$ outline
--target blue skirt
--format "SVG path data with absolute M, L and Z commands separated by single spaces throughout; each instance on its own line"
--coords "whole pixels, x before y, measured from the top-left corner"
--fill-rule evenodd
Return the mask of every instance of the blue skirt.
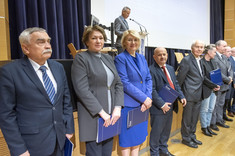
M 121 132 L 119 136 L 119 146 L 124 147 L 129 147 L 136 146 L 141 144 L 145 141 L 148 134 L 147 130 L 148 124 L 148 120 L 144 122 L 134 126 L 130 128 L 127 128 L 127 117 L 128 111 L 132 110 L 133 109 L 137 107 L 124 107 L 121 112 L 122 120 L 122 125 Z

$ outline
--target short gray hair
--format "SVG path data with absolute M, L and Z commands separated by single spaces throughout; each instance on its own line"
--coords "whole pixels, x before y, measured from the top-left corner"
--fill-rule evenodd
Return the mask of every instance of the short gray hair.
M 46 30 L 42 28 L 36 27 L 31 27 L 33 28 L 28 28 L 26 29 L 20 34 L 19 39 L 20 44 L 22 45 L 23 43 L 28 44 L 30 40 L 30 34 L 34 33 L 35 32 L 46 32 Z
M 125 6 L 124 8 L 123 6 L 122 12 L 129 10 L 131 10 L 129 7 Z
M 223 41 L 224 42 L 227 42 L 223 40 L 218 40 L 215 44 L 216 47 L 221 45 Z
M 194 40 L 191 46 L 191 50 L 195 45 L 196 43 L 200 43 L 204 45 L 205 47 L 205 43 L 203 41 L 199 40 L 195 40 L 195 42 Z

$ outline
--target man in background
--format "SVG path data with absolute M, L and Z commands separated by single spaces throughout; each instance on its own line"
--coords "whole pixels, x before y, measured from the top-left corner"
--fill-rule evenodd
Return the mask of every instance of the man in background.
M 187 56 L 183 58 L 178 69 L 177 79 L 182 90 L 187 101 L 187 105 L 184 107 L 183 112 L 181 127 L 182 143 L 190 147 L 195 148 L 196 148 L 203 143 L 202 142 L 196 139 L 196 135 L 195 135 L 200 109 L 202 98 L 202 86 L 204 79 L 202 68 L 200 62 L 200 56 L 203 52 L 205 44 L 201 41 L 197 40 L 198 41 L 193 42 L 191 46 L 192 53 L 191 53 Z
M 150 71 L 152 76 L 153 87 L 152 96 L 153 104 L 151 108 L 150 107 L 151 124 L 152 130 L 151 128 L 150 139 L 150 152 L 152 156 L 174 156 L 168 151 L 168 147 L 167 143 L 169 139 L 171 129 L 173 113 L 173 108 L 179 109 L 178 108 L 178 100 L 177 100 L 173 103 L 166 102 L 159 96 L 158 92 L 166 85 L 167 85 L 174 89 L 180 94 L 179 98 L 184 107 L 186 104 L 186 100 L 181 90 L 177 80 L 176 79 L 174 68 L 166 63 L 168 56 L 166 49 L 162 47 L 159 47 L 154 50 L 154 54 L 153 57 L 155 61 L 150 67 Z M 178 110 L 174 111 L 178 112 Z
M 74 132 L 73 111 L 70 99 L 70 95 L 65 72 L 63 66 L 59 63 L 50 59 L 52 52 L 50 41 L 51 40 L 45 29 L 35 27 L 26 29 L 20 34 L 19 39 L 22 50 L 26 56 L 22 59 L 16 60 L 4 66 L 0 70 L 0 127 L 7 143 L 12 156 L 63 156 L 64 154 L 64 146 L 66 137 L 71 138 Z
M 123 53 L 123 50 L 121 44 L 121 39 L 124 31 L 129 30 L 129 27 L 127 21 L 125 20 L 129 17 L 131 10 L 130 8 L 126 6 L 126 8 L 125 6 L 122 10 L 122 15 L 115 19 L 114 24 L 115 34 L 117 35 L 116 42 L 116 47 L 118 51 L 119 55 L 122 51 Z
M 223 109 L 223 119 L 226 121 L 233 121 L 233 119 L 229 118 L 228 117 L 226 113 L 227 110 L 230 105 L 232 99 L 233 93 L 233 84 L 232 82 L 229 86 L 229 90 L 226 92 L 225 101 Z M 229 66 L 229 71 L 231 70 L 233 71 L 231 59 L 230 60 L 231 52 L 231 47 L 229 46 L 227 46 L 224 54 L 227 58 L 228 63 L 230 67 Z M 233 78 L 234 80 L 234 77 Z
M 225 101 L 226 92 L 229 90 L 229 86 L 232 81 L 233 73 L 230 69 L 231 68 L 229 63 L 225 55 L 223 54 L 226 52 L 227 42 L 223 40 L 220 40 L 215 43 L 216 47 L 216 54 L 214 58 L 214 60 L 219 68 L 220 68 L 222 76 L 222 80 L 224 84 L 220 86 L 220 90 L 217 93 L 217 95 L 215 107 L 212 115 L 211 124 L 211 129 L 218 131 L 219 131 L 219 128 L 216 126 L 220 126 L 225 128 L 229 128 L 229 126 L 224 123 L 223 116 L 223 109 Z
M 235 48 L 234 46 L 231 50 L 231 55 L 229 59 L 231 63 L 231 65 L 233 72 L 233 80 L 231 88 L 232 88 L 232 93 L 233 91 L 232 95 L 233 101 L 232 106 L 230 102 L 228 105 L 228 110 L 227 108 L 228 112 L 228 116 L 233 117 L 234 117 L 235 113 L 235 94 L 234 90 L 235 86 Z

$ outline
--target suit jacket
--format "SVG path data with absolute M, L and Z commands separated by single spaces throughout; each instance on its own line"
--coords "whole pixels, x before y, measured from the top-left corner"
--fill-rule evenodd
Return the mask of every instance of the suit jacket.
M 233 68 L 231 68 L 233 72 L 233 85 L 235 82 L 235 62 L 232 56 L 231 57 L 230 55 L 229 60 L 231 64 L 231 67 Z
M 198 65 L 196 60 L 192 53 L 189 54 L 189 55 L 183 58 L 179 66 L 178 70 L 177 79 L 182 90 L 188 102 L 189 101 L 194 102 L 198 102 L 202 100 L 202 85 L 205 77 L 200 74 Z
M 224 83 L 221 87 L 220 85 L 220 90 L 218 91 L 225 91 L 229 90 L 229 86 L 228 83 L 230 82 L 230 78 L 228 77 L 233 77 L 233 70 L 232 72 L 231 67 L 228 61 L 226 60 L 228 59 L 224 59 L 224 61 L 217 53 L 214 59 L 214 60 L 216 63 L 218 67 L 219 68 L 221 69 L 222 79 Z M 225 55 L 224 57 L 226 57 Z
M 165 101 L 159 96 L 158 92 L 163 86 L 167 85 L 169 86 L 168 80 L 167 79 L 164 73 L 159 65 L 155 62 L 148 68 L 150 68 L 150 72 L 152 76 L 153 88 L 152 93 L 152 97 L 153 103 L 152 101 L 152 106 L 150 109 L 150 113 L 153 114 L 164 114 L 161 108 L 165 103 Z M 175 72 L 173 67 L 167 64 L 166 63 L 166 67 L 169 73 L 174 86 L 176 91 L 180 93 L 179 98 L 183 100 L 184 96 L 179 85 L 175 75 Z M 178 105 L 177 100 L 171 106 L 171 110 L 173 109 L 173 105 Z M 176 111 L 177 113 L 177 110 Z
M 120 77 L 123 84 L 124 92 L 124 106 L 133 107 L 137 107 L 141 105 L 146 99 L 147 97 L 152 98 L 152 82 L 151 75 L 148 68 L 147 62 L 144 56 L 140 54 L 136 53 L 136 57 L 139 63 L 139 69 L 136 64 L 133 60 L 131 55 L 125 50 L 124 52 L 115 57 L 115 64 Z
M 204 76 L 203 89 L 203 97 L 201 98 L 205 99 L 208 98 L 211 94 L 214 88 L 218 86 L 217 85 L 213 83 L 210 79 L 210 72 L 213 70 L 217 69 L 217 66 L 213 59 L 210 62 L 212 63 L 212 67 L 208 65 L 206 60 L 204 59 L 206 58 L 202 58 L 201 61 L 202 68 L 204 72 Z
M 119 17 L 115 19 L 114 24 L 115 33 L 117 36 L 116 41 L 116 45 L 119 47 L 123 46 L 121 44 L 121 39 L 124 31 L 128 30 L 129 28 L 129 27 L 125 22 L 124 24 L 123 18 L 124 17 L 120 16 Z
M 63 66 L 59 63 L 52 60 L 48 60 L 48 64 L 57 83 L 57 91 L 54 104 L 51 103 L 46 91 L 45 90 L 42 83 L 38 77 L 27 57 L 19 59 L 2 67 L 0 71 L 0 125 L 12 156 L 15 156 L 23 153 L 27 150 L 29 150 L 30 154 L 35 156 L 48 155 L 54 150 L 56 141 L 58 141 L 60 149 L 63 149 L 65 141 L 65 134 L 70 134 L 74 132 L 73 115 L 72 107 L 70 99 L 70 95 L 67 83 L 65 72 Z
M 78 98 L 77 106 L 78 108 L 79 132 L 79 138 L 81 142 L 92 141 L 96 140 L 97 132 L 97 121 L 99 117 L 100 117 L 98 113 L 103 109 L 108 114 L 108 96 L 107 75 L 105 70 L 101 61 L 102 60 L 105 64 L 112 72 L 114 75 L 114 79 L 110 87 L 112 99 L 111 105 L 113 111 L 114 106 L 123 106 L 123 87 L 119 76 L 117 72 L 111 56 L 105 54 L 101 54 L 101 58 L 97 57 L 93 52 L 86 51 L 81 53 L 76 54 L 75 58 L 72 65 L 71 73 L 73 85 Z

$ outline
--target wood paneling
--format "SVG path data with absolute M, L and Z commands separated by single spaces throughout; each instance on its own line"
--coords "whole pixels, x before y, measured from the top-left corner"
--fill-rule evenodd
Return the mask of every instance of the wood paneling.
M 9 26 L 8 9 L 8 1 L 6 0 L 0 0 L 0 60 L 9 60 L 11 59 L 10 50 L 10 43 L 9 30 Z
M 225 11 L 224 28 L 224 40 L 227 41 L 228 45 L 232 47 L 235 47 L 235 27 L 234 29 L 235 23 L 235 5 L 234 0 L 225 0 Z

